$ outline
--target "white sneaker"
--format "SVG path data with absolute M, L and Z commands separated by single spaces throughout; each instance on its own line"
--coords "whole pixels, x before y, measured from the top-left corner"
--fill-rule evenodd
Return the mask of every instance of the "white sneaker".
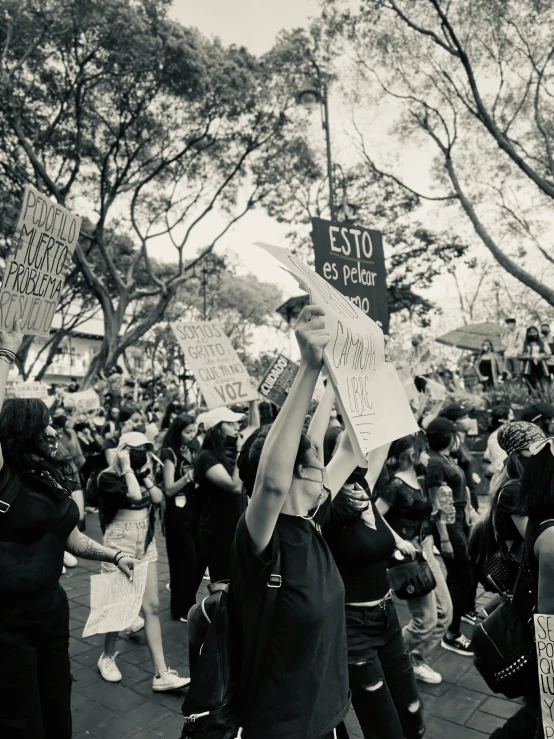
M 66 551 L 64 554 L 63 562 L 64 566 L 71 568 L 77 566 L 78 562 L 77 558 L 72 554 L 71 553 Z
M 125 630 L 125 634 L 128 636 L 132 635 L 138 632 L 144 628 L 145 622 L 143 618 L 139 615 L 131 625 Z
M 210 578 L 209 569 L 207 568 L 204 574 L 203 579 L 204 580 L 208 580 L 209 582 Z
M 160 692 L 176 690 L 184 687 L 190 683 L 190 678 L 183 678 L 179 676 L 176 670 L 172 670 L 168 668 L 166 672 L 157 677 L 153 677 L 152 689 L 156 692 Z
M 65 575 L 67 571 L 65 566 L 62 566 L 62 575 Z
M 169 592 L 171 592 L 171 587 L 170 583 L 168 583 L 165 585 L 165 589 Z
M 442 676 L 437 672 L 431 668 L 428 664 L 422 662 L 413 666 L 414 675 L 415 675 L 417 679 L 430 684 L 440 684 L 442 681 Z
M 103 652 L 98 661 L 97 665 L 101 675 L 104 680 L 110 682 L 118 682 L 122 680 L 122 675 L 115 662 L 118 653 L 117 651 L 113 657 L 106 657 Z

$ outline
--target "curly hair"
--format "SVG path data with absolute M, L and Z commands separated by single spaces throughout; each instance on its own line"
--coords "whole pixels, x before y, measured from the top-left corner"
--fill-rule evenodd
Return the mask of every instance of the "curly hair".
M 45 473 L 55 483 L 49 486 L 53 492 L 60 495 L 68 495 L 75 483 L 73 468 L 67 461 L 51 457 L 44 449 L 44 438 L 46 429 L 50 422 L 50 411 L 41 399 L 8 399 L 4 403 L 0 412 L 0 444 L 5 463 L 0 471 L 0 489 L 2 489 L 17 476 L 34 471 Z

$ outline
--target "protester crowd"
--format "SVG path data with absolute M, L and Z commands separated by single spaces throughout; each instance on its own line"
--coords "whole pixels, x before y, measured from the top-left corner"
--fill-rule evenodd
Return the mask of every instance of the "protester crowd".
M 479 662 L 473 642 L 462 633 L 461 623 L 476 627 L 488 616 L 475 605 L 479 585 L 507 600 L 525 564 L 527 597 L 522 606 L 529 621 L 533 612 L 554 613 L 554 487 L 554 406 L 537 401 L 522 410 L 516 422 L 509 401 L 498 402 L 490 409 L 488 442 L 482 469 L 477 469 L 467 443 L 475 409 L 456 402 L 431 402 L 423 380 L 412 406 L 420 431 L 370 452 L 366 467 L 359 467 L 330 382 L 316 408 L 311 400 L 322 369 L 322 350 L 329 338 L 321 310 L 310 305 L 301 313 L 295 329 L 301 355 L 300 371 L 280 411 L 264 402 L 205 410 L 162 397 L 132 402 L 108 384 L 104 407 L 86 413 L 67 409 L 61 393 L 49 408 L 41 400 L 4 399 L 7 376 L 22 339 L 19 329 L 0 335 L 0 594 L 0 736 L 4 739 L 71 739 L 68 602 L 59 580 L 64 568 L 77 566 L 79 557 L 98 560 L 104 573 L 121 571 L 130 577 L 137 562 L 149 565 L 141 615 L 127 628 L 130 634 L 143 629 L 152 659 L 152 691 L 180 690 L 203 677 L 197 624 L 207 609 L 196 605 L 199 586 L 205 577 L 216 599 L 223 581 L 231 581 L 232 624 L 243 668 L 237 692 L 244 739 L 348 737 L 344 722 L 351 701 L 365 739 L 414 739 L 425 734 L 425 712 L 417 681 L 437 685 L 443 678 L 430 662 L 436 647 Z M 545 327 L 522 332 L 509 320 L 515 340 L 499 355 L 490 341 L 485 342 L 474 366 L 482 386 L 494 386 L 502 377 L 525 377 L 532 386 L 550 379 L 552 354 Z M 158 608 L 158 547 L 167 546 L 172 619 L 189 624 L 192 676 L 181 676 L 166 664 Z M 541 728 L 536 668 L 519 694 L 526 701 L 495 737 L 541 737 Z M 108 683 L 123 679 L 117 660 L 117 633 L 108 633 L 97 663 L 101 675 Z M 86 519 L 98 514 L 104 537 L 103 546 L 86 536 Z M 195 722 L 215 720 L 209 711 L 186 716 L 183 738 Z M 479 501 L 480 473 L 490 481 L 490 506 Z M 395 602 L 406 600 L 411 620 L 401 629 Z M 453 375 L 442 383 L 464 382 L 467 372 Z M 266 610 L 269 590 L 275 589 L 268 623 Z M 503 571 L 489 567 L 497 557 L 503 557 Z

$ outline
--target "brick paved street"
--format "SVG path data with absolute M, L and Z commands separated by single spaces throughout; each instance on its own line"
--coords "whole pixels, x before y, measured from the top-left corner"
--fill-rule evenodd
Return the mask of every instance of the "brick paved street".
M 71 606 L 71 634 L 70 649 L 73 673 L 73 711 L 75 739 L 179 739 L 182 726 L 181 709 L 183 694 L 153 693 L 151 689 L 152 668 L 143 633 L 131 638 L 121 638 L 118 643 L 119 653 L 118 663 L 124 678 L 118 685 L 102 681 L 96 666 L 103 642 L 103 636 L 99 635 L 83 640 L 81 636 L 89 611 L 89 576 L 99 571 L 98 563 L 81 561 L 77 567 L 68 571 L 61 581 L 68 594 Z M 425 704 L 428 739 L 484 739 L 518 708 L 517 704 L 492 695 L 476 671 L 471 660 L 438 649 L 432 663 L 443 674 L 443 683 L 437 686 L 418 683 Z M 158 534 L 161 616 L 167 665 L 188 676 L 187 625 L 169 620 L 169 593 L 164 589 L 169 577 L 163 537 Z M 99 539 L 100 533 L 96 515 L 87 515 L 87 533 Z M 354 739 L 362 739 L 353 713 L 349 718 L 349 728 Z M 406 620 L 406 608 L 400 604 L 399 609 L 402 619 Z

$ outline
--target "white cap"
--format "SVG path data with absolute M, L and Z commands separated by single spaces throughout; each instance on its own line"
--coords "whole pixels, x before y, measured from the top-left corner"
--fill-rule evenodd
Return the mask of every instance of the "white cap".
M 207 431 L 212 428 L 223 422 L 230 423 L 242 421 L 245 417 L 245 414 L 237 413 L 225 407 L 219 407 L 199 415 L 197 419 L 198 424 L 203 424 L 205 430 Z
M 144 446 L 151 450 L 153 449 L 153 443 L 146 437 L 144 433 L 133 431 L 122 434 L 119 440 L 119 448 L 128 447 L 134 448 Z

